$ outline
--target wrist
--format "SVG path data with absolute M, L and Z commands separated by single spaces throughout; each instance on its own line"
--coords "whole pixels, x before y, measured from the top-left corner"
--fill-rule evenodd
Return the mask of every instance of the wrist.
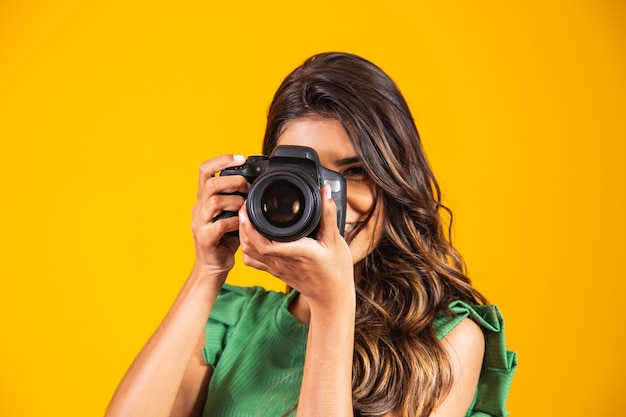
M 188 282 L 198 290 L 202 290 L 206 291 L 210 294 L 218 294 L 222 287 L 228 275 L 228 271 L 217 271 L 212 268 L 195 265 L 189 276 Z
M 325 322 L 335 326 L 340 326 L 344 324 L 354 325 L 356 310 L 356 292 L 354 290 L 348 291 L 341 294 L 336 294 L 330 297 L 319 300 L 311 299 L 307 300 L 309 305 L 311 321 Z

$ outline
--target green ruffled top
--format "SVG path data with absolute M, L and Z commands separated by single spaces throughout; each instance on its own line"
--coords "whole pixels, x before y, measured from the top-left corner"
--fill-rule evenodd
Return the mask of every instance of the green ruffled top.
M 203 350 L 205 361 L 214 368 L 203 416 L 208 417 L 224 417 L 283 416 L 293 411 L 298 399 L 304 363 L 308 326 L 297 321 L 287 309 L 296 294 L 295 290 L 288 294 L 265 290 L 260 287 L 238 287 L 226 284 L 220 294 L 205 328 L 205 346 Z M 506 417 L 505 403 L 517 362 L 515 353 L 506 349 L 504 335 L 504 322 L 497 307 L 473 306 L 457 301 L 450 304 L 451 314 L 440 314 L 433 324 L 438 337 L 442 339 L 464 319 L 468 317 L 480 325 L 485 335 L 486 345 L 484 362 L 474 402 L 467 414 L 468 417 Z

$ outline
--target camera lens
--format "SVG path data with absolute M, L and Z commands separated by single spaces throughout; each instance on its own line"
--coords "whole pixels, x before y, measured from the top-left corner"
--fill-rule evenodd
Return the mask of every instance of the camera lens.
M 246 205 L 251 223 L 259 232 L 270 240 L 279 241 L 292 241 L 307 236 L 314 236 L 320 221 L 322 204 L 318 184 L 309 176 L 295 169 L 287 167 L 265 172 L 256 179 L 249 191 Z
M 261 197 L 263 215 L 272 226 L 279 227 L 288 227 L 294 225 L 301 219 L 305 202 L 305 198 L 301 190 L 292 183 L 284 180 L 278 180 L 267 187 Z

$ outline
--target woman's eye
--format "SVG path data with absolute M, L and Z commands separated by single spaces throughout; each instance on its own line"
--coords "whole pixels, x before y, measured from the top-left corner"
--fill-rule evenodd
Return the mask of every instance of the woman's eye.
M 361 166 L 354 166 L 344 170 L 343 175 L 348 179 L 359 179 L 363 178 L 366 174 L 364 168 Z

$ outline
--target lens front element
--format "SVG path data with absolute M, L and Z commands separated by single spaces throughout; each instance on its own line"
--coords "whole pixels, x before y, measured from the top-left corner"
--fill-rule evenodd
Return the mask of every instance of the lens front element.
M 249 191 L 247 204 L 248 214 L 253 225 L 259 232 L 270 240 L 281 241 L 293 241 L 312 234 L 318 227 L 321 216 L 321 199 L 318 185 L 309 177 L 299 171 L 286 168 L 267 172 L 258 177 Z
M 266 187 L 261 198 L 262 204 L 262 208 L 264 216 L 271 225 L 278 227 L 286 227 L 291 226 L 299 221 L 302 216 L 305 197 L 302 192 L 297 186 L 290 182 L 283 180 L 279 180 Z

